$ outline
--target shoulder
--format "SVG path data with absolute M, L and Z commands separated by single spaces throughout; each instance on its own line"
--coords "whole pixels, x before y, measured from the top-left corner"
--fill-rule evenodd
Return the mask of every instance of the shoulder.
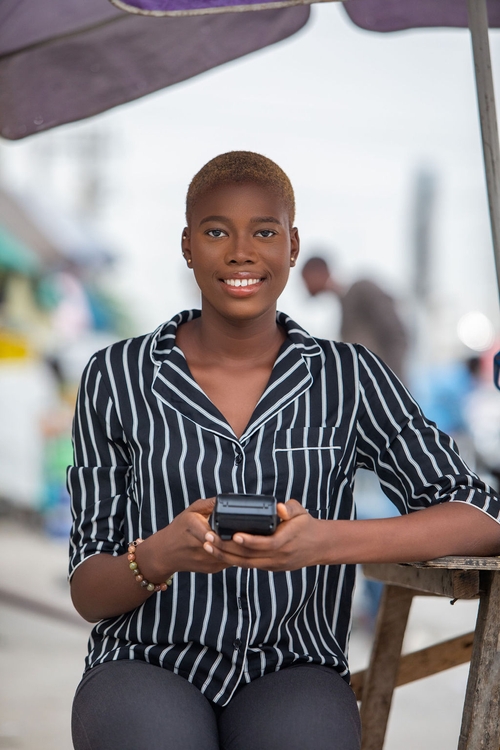
M 390 295 L 380 286 L 373 280 L 361 278 L 351 284 L 346 293 L 345 297 L 358 298 L 364 298 L 368 297 L 373 298 L 389 299 Z
M 152 334 L 145 335 L 121 340 L 95 352 L 90 358 L 81 375 L 79 392 L 82 398 L 90 395 L 93 399 L 98 397 L 113 398 L 113 394 L 127 388 L 127 383 L 137 380 L 138 371 L 154 367 L 149 354 L 151 344 Z M 149 363 L 145 368 L 140 366 L 141 360 Z M 141 356 L 141 352 L 145 352 L 147 356 Z
M 358 357 L 357 349 L 352 344 L 330 339 L 319 337 L 306 331 L 300 324 L 296 322 L 285 313 L 278 312 L 278 322 L 283 326 L 288 339 L 304 358 L 309 359 L 311 362 L 319 357 L 325 367 L 331 360 L 340 361 L 352 361 Z
M 155 332 L 120 340 L 96 352 L 89 362 L 95 362 L 100 369 L 108 370 L 111 369 L 121 369 L 128 364 L 135 362 L 139 362 L 142 358 L 151 361 L 150 353 Z
M 317 339 L 318 343 L 321 347 L 325 354 L 325 366 L 334 361 L 344 368 L 354 369 L 358 375 L 362 378 L 367 376 L 380 381 L 385 381 L 392 378 L 393 374 L 389 367 L 371 350 L 362 344 L 356 343 L 347 343 L 330 340 L 323 340 Z
M 327 379 L 334 378 L 334 379 L 351 380 L 357 381 L 359 376 L 360 358 L 365 348 L 356 344 L 347 343 L 331 339 L 313 338 L 316 345 L 319 357 L 311 357 L 310 361 L 319 360 L 321 370 Z

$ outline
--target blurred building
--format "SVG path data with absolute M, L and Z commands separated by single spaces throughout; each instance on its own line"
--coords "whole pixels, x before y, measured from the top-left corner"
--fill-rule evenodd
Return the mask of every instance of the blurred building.
M 0 501 L 4 506 L 29 509 L 46 515 L 49 525 L 56 534 L 58 524 L 64 527 L 68 516 L 68 498 L 65 486 L 65 468 L 71 460 L 70 430 L 74 399 L 82 369 L 93 352 L 128 333 L 127 319 L 103 280 L 113 261 L 113 253 L 101 244 L 81 225 L 55 209 L 36 205 L 25 198 L 0 189 Z

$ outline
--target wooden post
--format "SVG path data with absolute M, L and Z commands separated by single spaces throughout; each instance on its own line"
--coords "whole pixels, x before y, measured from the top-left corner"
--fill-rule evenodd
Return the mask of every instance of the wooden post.
M 369 665 L 363 686 L 363 695 L 361 703 L 362 750 L 382 750 L 384 742 L 393 693 L 396 683 L 403 640 L 414 591 L 400 586 L 386 585 L 383 592 L 378 615 L 375 636 Z
M 486 591 L 481 598 L 479 609 L 464 707 L 458 750 L 498 750 L 500 743 L 500 572 L 492 572 L 482 573 Z
M 498 289 L 500 295 L 500 152 L 489 44 L 487 7 L 486 0 L 467 0 L 469 24 L 471 34 L 475 72 L 476 86 L 480 119 L 490 218 L 493 246 L 495 259 Z

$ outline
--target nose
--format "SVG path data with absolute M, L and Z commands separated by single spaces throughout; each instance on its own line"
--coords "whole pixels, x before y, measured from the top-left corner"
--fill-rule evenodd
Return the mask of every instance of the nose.
M 226 263 L 234 265 L 240 265 L 252 263 L 256 262 L 256 253 L 251 240 L 248 236 L 235 234 L 226 255 Z

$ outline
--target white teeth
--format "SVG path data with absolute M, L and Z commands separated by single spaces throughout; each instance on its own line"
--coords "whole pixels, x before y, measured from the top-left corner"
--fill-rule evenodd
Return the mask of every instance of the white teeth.
M 224 282 L 228 285 L 236 287 L 244 287 L 255 284 L 259 283 L 260 279 L 248 279 L 225 279 Z

